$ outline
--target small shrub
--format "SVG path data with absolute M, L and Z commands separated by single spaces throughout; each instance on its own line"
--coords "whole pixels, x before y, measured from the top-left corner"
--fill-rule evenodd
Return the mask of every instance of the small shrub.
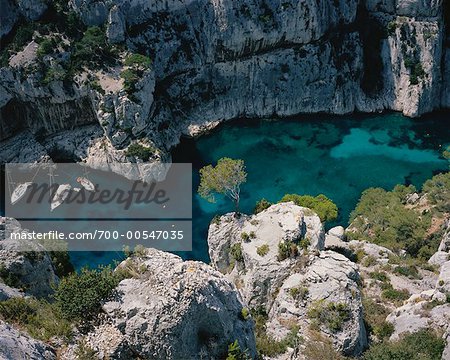
M 324 336 L 320 333 L 315 331 L 311 331 L 308 337 L 308 341 L 306 342 L 304 350 L 302 354 L 305 356 L 305 359 L 312 360 L 342 360 L 347 359 L 335 350 L 332 342 L 329 338 Z
M 256 237 L 256 233 L 253 231 L 252 230 L 249 234 L 250 239 L 255 239 Z
M 151 60 L 149 57 L 139 54 L 130 54 L 125 60 L 124 64 L 127 66 L 134 67 L 138 67 L 149 68 L 151 64 Z
M 86 268 L 82 269 L 80 273 L 74 273 L 62 279 L 54 295 L 56 303 L 64 317 L 70 320 L 79 320 L 88 318 L 93 316 L 100 310 L 101 302 L 105 300 L 112 295 L 114 289 L 122 279 L 108 267 L 97 270 L 91 270 Z
M 361 262 L 362 265 L 366 267 L 368 267 L 373 266 L 377 264 L 377 260 L 374 256 L 370 255 L 367 255 Z
M 6 269 L 4 265 L 0 263 L 0 277 L 4 282 L 7 285 L 14 288 L 18 288 L 20 289 L 24 287 L 25 286 L 18 275 Z
M 139 158 L 144 161 L 148 161 L 151 156 L 155 153 L 155 149 L 151 147 L 147 147 L 137 143 L 134 143 L 129 146 L 125 152 L 125 156 L 130 156 Z
M 256 204 L 253 212 L 255 213 L 253 214 L 257 214 L 265 210 L 271 206 L 272 204 L 272 203 L 263 198 L 264 199 L 259 200 Z
M 237 340 L 236 339 L 233 343 L 229 344 L 228 349 L 228 353 L 226 359 L 227 360 L 251 360 L 251 356 L 249 354 L 247 350 L 246 351 L 242 351 Z
M 75 355 L 77 360 L 96 360 L 98 359 L 97 352 L 89 346 L 88 346 L 87 342 L 83 339 L 78 344 L 74 352 Z
M 269 246 L 266 244 L 263 245 L 258 247 L 257 248 L 257 254 L 262 257 L 268 254 L 269 250 Z
M 242 262 L 244 259 L 242 251 L 242 246 L 240 243 L 236 243 L 232 245 L 230 250 L 230 254 L 233 259 L 239 262 Z
M 388 23 L 387 28 L 387 33 L 391 36 L 395 34 L 395 31 L 397 27 L 397 25 L 395 21 L 392 21 Z
M 328 198 L 325 195 L 321 194 L 315 197 L 308 195 L 287 194 L 278 202 L 288 202 L 293 201 L 296 205 L 308 208 L 312 210 L 316 213 L 323 222 L 332 221 L 336 220 L 338 215 L 338 209 L 336 205 Z
M 294 300 L 302 301 L 305 300 L 309 293 L 309 289 L 306 287 L 302 286 L 300 287 L 292 288 L 289 290 L 290 294 Z
M 250 238 L 249 234 L 245 232 L 242 232 L 241 234 L 241 238 L 244 242 L 248 242 Z
M 391 286 L 389 286 L 389 287 L 382 291 L 382 298 L 389 300 L 390 300 L 396 303 L 400 303 L 406 300 L 410 297 L 410 293 L 405 289 L 399 290 L 395 289 Z
M 11 298 L 0 303 L 0 317 L 4 320 L 18 325 L 24 328 L 31 336 L 40 340 L 47 341 L 53 337 L 57 337 L 65 339 L 70 339 L 72 335 L 72 324 L 63 318 L 58 308 L 52 304 L 42 300 L 38 300 L 31 298 Z
M 440 286 L 443 286 L 445 283 L 446 282 L 442 279 L 441 278 L 438 282 L 439 287 Z
M 221 220 L 220 216 L 216 214 L 211 221 L 211 224 L 219 225 L 221 221 Z
M 440 360 L 445 347 L 445 343 L 444 339 L 433 331 L 428 329 L 424 329 L 412 334 L 408 333 L 399 340 L 395 342 L 386 341 L 381 343 L 372 345 L 365 353 L 362 360 L 386 360 L 390 359 L 403 360 Z
M 411 265 L 407 266 L 398 266 L 394 269 L 394 273 L 402 275 L 412 279 L 422 279 L 422 277 L 418 271 L 417 267 L 413 266 L 414 265 Z
M 291 241 L 281 241 L 278 245 L 278 254 L 277 259 L 278 261 L 282 261 L 288 258 L 292 257 L 296 257 L 298 254 L 298 248 L 296 244 Z
M 384 272 L 374 271 L 369 274 L 370 278 L 383 282 L 389 282 L 390 280 L 389 276 Z
M 245 307 L 241 309 L 240 315 L 241 319 L 246 320 L 249 318 L 250 314 L 249 310 L 247 310 L 249 309 Z
M 341 331 L 343 326 L 345 322 L 349 320 L 351 315 L 350 309 L 347 304 L 341 303 L 327 302 L 323 300 L 319 300 L 312 304 L 308 310 L 308 317 L 316 321 L 318 325 L 322 325 L 326 326 L 329 330 L 333 332 L 337 332 Z
M 54 51 L 55 44 L 54 43 L 51 39 L 45 38 L 39 45 L 36 54 L 39 58 L 43 58 L 42 57 L 51 53 Z

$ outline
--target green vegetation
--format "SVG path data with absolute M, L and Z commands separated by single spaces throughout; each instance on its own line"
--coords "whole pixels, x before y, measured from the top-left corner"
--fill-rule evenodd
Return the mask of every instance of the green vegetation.
M 337 219 L 338 209 L 336 205 L 328 198 L 325 195 L 321 194 L 315 197 L 308 195 L 287 194 L 278 202 L 288 202 L 293 201 L 296 205 L 308 208 L 314 211 L 319 217 L 323 222 L 329 221 L 333 221 Z
M 246 351 L 242 351 L 237 340 L 236 339 L 233 343 L 228 346 L 228 353 L 226 359 L 227 360 L 251 360 L 251 356 L 249 355 L 247 349 Z
M 78 343 L 76 348 L 74 352 L 75 355 L 77 360 L 97 360 L 98 358 L 97 352 L 89 346 L 88 345 L 84 339 Z
M 250 239 L 250 237 L 248 233 L 244 232 L 241 233 L 241 238 L 244 242 L 248 242 Z
M 369 274 L 370 278 L 383 282 L 389 282 L 390 280 L 389 276 L 384 272 L 380 271 L 374 271 Z
M 348 236 L 355 239 L 366 240 L 376 243 L 396 251 L 403 249 L 412 257 L 422 257 L 425 261 L 428 254 L 424 253 L 423 247 L 430 246 L 429 240 L 426 235 L 427 231 L 431 224 L 431 216 L 423 215 L 414 210 L 404 206 L 408 194 L 415 192 L 415 188 L 412 186 L 407 187 L 398 185 L 390 192 L 380 188 L 371 188 L 364 191 L 354 211 L 351 213 L 350 220 L 355 231 L 348 233 Z M 432 248 L 437 248 L 438 244 L 433 244 Z
M 255 309 L 251 309 L 252 318 L 255 320 L 255 326 L 256 348 L 260 359 L 264 356 L 273 357 L 286 352 L 288 347 L 295 347 L 301 340 L 298 334 L 299 329 L 297 325 L 291 325 L 289 334 L 284 339 L 276 340 L 267 334 L 265 325 L 268 318 L 267 313 L 263 307 L 260 307 Z
M 245 307 L 241 309 L 241 311 L 240 316 L 242 320 L 248 320 L 250 316 L 250 312 L 249 312 L 248 308 Z
M 311 305 L 308 310 L 308 317 L 315 321 L 315 325 L 319 326 L 323 325 L 327 327 L 330 331 L 334 332 L 338 332 L 342 330 L 344 323 L 350 319 L 351 314 L 350 309 L 347 304 L 341 303 L 328 302 L 324 300 L 318 300 Z
M 231 199 L 235 206 L 237 215 L 239 212 L 240 188 L 241 184 L 245 183 L 247 175 L 245 168 L 244 161 L 227 158 L 221 158 L 218 161 L 216 166 L 208 165 L 200 169 L 200 185 L 198 189 L 200 196 L 211 202 L 215 202 L 214 194 L 222 194 Z
M 56 45 L 54 41 L 54 39 L 49 38 L 45 38 L 39 45 L 36 54 L 39 58 L 43 58 L 42 57 L 53 52 Z
M 125 60 L 125 64 L 129 68 L 121 72 L 121 76 L 124 80 L 124 90 L 129 94 L 133 94 L 136 90 L 135 84 L 140 80 L 146 70 L 150 68 L 151 62 L 150 58 L 146 56 L 139 54 L 133 54 L 128 56 Z
M 254 214 L 257 214 L 265 210 L 271 206 L 272 204 L 272 203 L 263 198 L 264 199 L 259 200 L 256 204 L 254 210 Z
M 80 273 L 73 273 L 62 279 L 54 294 L 56 306 L 60 309 L 63 317 L 69 320 L 80 320 L 89 318 L 96 314 L 100 309 L 101 302 L 105 300 L 112 295 L 113 290 L 117 286 L 121 279 L 118 275 L 114 273 L 109 266 L 98 270 L 91 270 L 86 268 L 82 269 Z
M 394 331 L 394 327 L 392 324 L 385 321 L 390 312 L 386 307 L 370 298 L 363 298 L 362 302 L 364 311 L 364 320 L 368 333 L 376 336 L 378 340 L 382 340 L 391 336 Z
M 404 289 L 400 290 L 394 289 L 391 284 L 388 284 L 383 291 L 381 295 L 383 299 L 389 300 L 395 303 L 396 304 L 400 304 L 405 300 L 406 300 L 411 296 L 408 290 Z
M 59 238 L 44 236 L 39 242 L 46 250 L 52 262 L 56 275 L 61 278 L 73 272 L 74 272 L 74 267 L 70 260 L 68 249 L 68 244 L 63 240 L 57 239 Z
M 3 49 L 0 54 L 0 67 L 8 66 L 10 56 L 15 53 L 21 51 L 25 45 L 29 43 L 32 39 L 35 28 L 36 27 L 34 23 L 30 23 L 19 27 L 16 32 L 10 43 L 6 46 L 2 44 Z
M 130 157 L 128 156 L 135 157 L 136 157 L 144 161 L 148 161 L 153 154 L 155 153 L 155 149 L 153 147 L 149 146 L 145 146 L 141 144 L 137 143 L 134 143 L 129 146 L 125 152 L 125 156 Z
M 334 349 L 333 344 L 330 338 L 323 336 L 320 332 L 314 331 L 309 332 L 308 340 L 302 353 L 305 357 L 305 359 L 312 360 L 342 360 L 347 359 L 339 353 Z
M 149 68 L 151 64 L 151 60 L 149 57 L 139 54 L 131 54 L 125 59 L 124 63 L 126 66 L 135 67 L 142 67 L 147 69 Z
M 114 63 L 115 55 L 111 46 L 107 42 L 106 36 L 104 30 L 95 25 L 91 27 L 87 28 L 80 40 L 74 44 L 74 49 L 71 58 L 71 68 L 75 70 L 79 70 L 85 67 L 93 69 L 104 67 L 104 65 Z
M 54 305 L 42 300 L 38 300 L 31 298 L 19 298 L 13 298 L 0 302 L 0 318 L 8 322 L 16 324 L 25 329 L 31 336 L 40 340 L 47 341 L 55 336 L 68 340 L 72 335 L 72 324 L 63 317 L 59 309 Z
M 296 257 L 298 254 L 298 246 L 294 243 L 291 241 L 280 241 L 278 245 L 278 254 L 277 259 L 278 261 L 282 261 L 288 258 L 292 257 Z
M 242 247 L 240 243 L 236 243 L 232 245 L 230 249 L 230 254 L 232 258 L 236 261 L 241 262 L 244 260 L 242 251 Z
M 412 279 L 422 279 L 422 277 L 419 272 L 416 266 L 412 265 L 407 265 L 409 266 L 398 266 L 394 269 L 394 273 L 405 276 Z
M 0 264 L 0 279 L 2 279 L 5 284 L 11 287 L 17 288 L 21 289 L 25 287 L 21 280 L 20 281 L 20 277 L 7 269 L 5 267 L 3 264 Z
M 420 82 L 418 81 L 425 76 L 425 72 L 422 65 L 419 60 L 414 57 L 405 57 L 404 60 L 404 64 L 406 68 L 410 71 L 410 84 L 412 85 L 416 85 Z
M 363 359 L 368 360 L 440 360 L 445 346 L 445 342 L 440 335 L 430 330 L 427 329 L 418 331 L 418 332 L 406 335 L 398 341 L 394 342 L 385 341 L 379 344 L 375 344 L 364 354 Z
M 435 210 L 441 213 L 450 212 L 450 172 L 436 175 L 433 178 L 426 181 L 423 186 L 423 190 L 427 195 L 428 200 L 435 206 Z M 445 151 L 444 154 L 445 157 Z
M 392 36 L 393 34 L 394 36 L 397 26 L 396 21 L 390 21 L 387 26 L 387 31 L 388 35 Z
M 294 300 L 298 301 L 302 301 L 306 299 L 309 293 L 309 292 L 308 288 L 304 286 L 300 286 L 300 287 L 291 288 L 289 291 L 290 294 Z
M 257 254 L 262 257 L 268 254 L 269 250 L 269 246 L 267 244 L 263 244 L 265 245 L 262 245 L 258 247 L 257 248 Z

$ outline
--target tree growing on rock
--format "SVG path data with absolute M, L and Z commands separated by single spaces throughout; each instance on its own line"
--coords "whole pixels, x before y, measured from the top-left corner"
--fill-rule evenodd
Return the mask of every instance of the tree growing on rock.
M 200 184 L 198 190 L 200 196 L 211 202 L 215 202 L 215 194 L 222 194 L 231 199 L 235 206 L 237 215 L 239 213 L 240 185 L 246 182 L 247 172 L 246 174 L 244 161 L 239 159 L 221 158 L 218 161 L 216 166 L 208 165 L 200 169 Z

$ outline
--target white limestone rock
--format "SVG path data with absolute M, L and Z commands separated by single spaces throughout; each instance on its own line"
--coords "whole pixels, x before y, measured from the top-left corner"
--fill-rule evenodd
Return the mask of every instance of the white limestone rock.
M 289 202 L 276 204 L 255 215 L 249 216 L 243 215 L 236 217 L 234 213 L 223 215 L 218 222 L 210 225 L 208 236 L 209 253 L 213 267 L 224 273 L 230 273 L 226 276 L 237 284 L 244 299 L 249 306 L 254 307 L 272 303 L 277 290 L 286 277 L 303 261 L 302 257 L 288 258 L 282 261 L 278 261 L 278 250 L 280 242 L 292 242 L 297 243 L 302 239 L 309 239 L 308 249 L 312 251 L 323 249 L 324 239 L 323 227 L 318 217 L 312 211 Z M 232 251 L 233 247 L 241 247 L 242 258 L 239 262 L 233 258 Z M 262 247 L 267 248 L 267 254 L 260 255 Z
M 253 333 L 253 322 L 242 318 L 240 314 L 244 305 L 235 287 L 221 274 L 204 263 L 191 261 L 183 261 L 178 256 L 152 249 L 146 249 L 144 254 L 140 254 L 121 263 L 118 268 L 132 269 L 136 277 L 121 281 L 117 289 L 117 296 L 103 305 L 103 309 L 108 316 L 113 326 L 120 331 L 128 349 L 141 358 L 164 359 L 199 358 L 218 358 L 226 352 L 229 344 L 238 339 L 241 349 L 248 349 L 250 355 L 255 356 L 255 341 Z M 124 342 L 120 341 L 122 347 Z
M 287 335 L 289 330 L 286 324 L 299 326 L 301 336 L 308 340 L 308 330 L 313 320 L 308 315 L 308 309 L 321 301 L 325 303 L 344 304 L 349 308 L 349 319 L 343 323 L 342 328 L 337 331 L 330 330 L 325 326 L 320 326 L 321 333 L 331 338 L 335 348 L 347 355 L 359 355 L 367 345 L 367 340 L 365 328 L 363 322 L 361 296 L 358 286 L 359 276 L 357 266 L 342 255 L 331 251 L 324 251 L 318 256 L 311 256 L 309 262 L 303 271 L 294 273 L 285 280 L 270 310 L 269 319 L 267 326 L 268 332 L 277 338 L 282 338 Z M 300 289 L 295 294 L 293 289 Z M 301 297 L 297 294 L 301 292 Z

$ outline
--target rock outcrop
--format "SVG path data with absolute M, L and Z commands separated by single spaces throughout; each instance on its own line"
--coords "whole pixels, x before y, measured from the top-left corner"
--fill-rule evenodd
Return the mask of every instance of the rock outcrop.
M 228 214 L 211 224 L 208 235 L 209 250 L 212 264 L 234 282 L 249 308 L 267 313 L 266 331 L 268 336 L 280 340 L 286 338 L 294 327 L 299 330 L 297 334 L 308 340 L 310 335 L 309 331 L 314 323 L 322 333 L 331 339 L 335 348 L 346 354 L 359 354 L 368 345 L 362 317 L 362 307 L 358 284 L 359 277 L 356 265 L 342 255 L 332 251 L 322 251 L 324 246 L 324 231 L 319 219 L 312 211 L 289 202 L 277 204 L 253 216 Z M 341 309 L 345 316 L 339 326 L 330 328 L 315 319 L 311 312 L 314 307 L 320 307 L 319 312 L 326 309 Z M 343 236 L 341 229 L 335 229 L 336 236 Z M 292 351 L 301 353 L 301 348 Z
M 252 320 L 242 318 L 241 313 L 244 306 L 236 289 L 224 276 L 204 263 L 189 261 L 184 262 L 178 256 L 147 248 L 145 251 L 128 259 L 117 267 L 135 276 L 124 280 L 118 285 L 116 297 L 102 306 L 107 315 L 108 320 L 87 339 L 91 347 L 111 359 L 125 359 L 131 353 L 143 359 L 177 359 L 204 358 L 213 359 L 226 357 L 228 345 L 238 340 L 241 349 L 247 349 L 250 355 L 255 356 L 255 343 Z
M 42 342 L 38 341 L 23 333 L 17 330 L 0 320 L 0 359 L 18 359 L 41 360 L 43 359 L 50 360 L 56 359 L 56 355 L 52 349 Z

